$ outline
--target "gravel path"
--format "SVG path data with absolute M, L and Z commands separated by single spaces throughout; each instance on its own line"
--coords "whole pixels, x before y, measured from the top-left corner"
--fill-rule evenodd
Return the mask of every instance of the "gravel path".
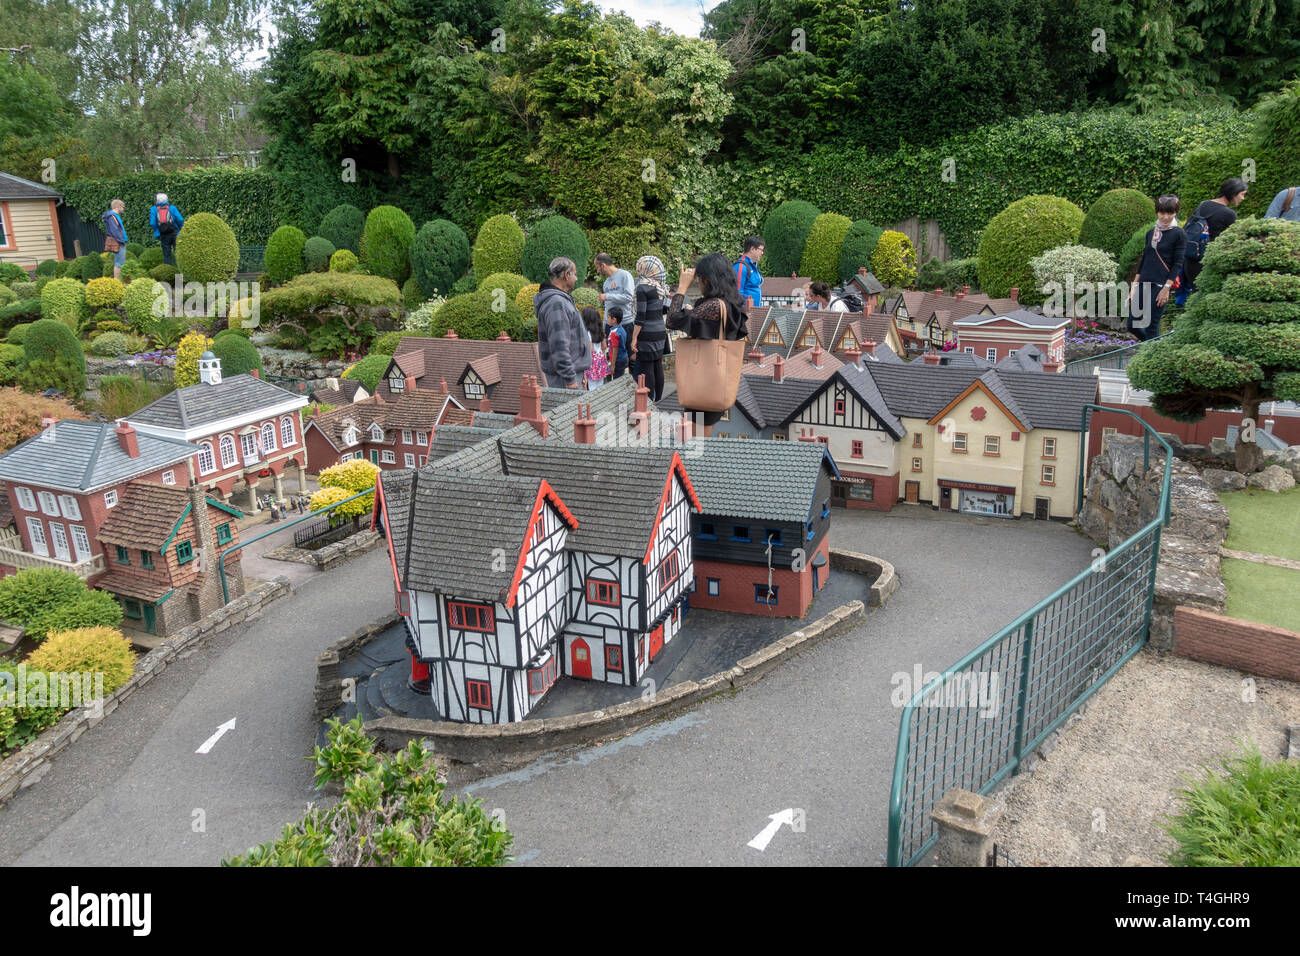
M 1285 754 L 1287 724 L 1300 723 L 1300 686 L 1286 681 L 1255 679 L 1253 702 L 1246 676 L 1237 671 L 1144 650 L 1128 663 L 1062 733 L 1055 748 L 1007 792 L 1006 805 L 994 838 L 1020 866 L 1121 866 L 1131 855 L 1159 865 L 1175 844 L 1158 826 L 1159 818 L 1176 810 L 1175 797 L 1187 778 L 1222 754 L 1232 753 L 1243 739 L 1253 740 L 1268 760 Z

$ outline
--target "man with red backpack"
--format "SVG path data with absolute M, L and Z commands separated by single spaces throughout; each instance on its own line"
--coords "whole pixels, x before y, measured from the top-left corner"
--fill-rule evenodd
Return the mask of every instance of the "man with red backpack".
M 184 222 L 183 217 L 178 209 L 169 203 L 166 193 L 157 193 L 155 203 L 150 209 L 149 220 L 154 236 L 161 244 L 164 264 L 173 265 L 173 251 L 177 236 Z

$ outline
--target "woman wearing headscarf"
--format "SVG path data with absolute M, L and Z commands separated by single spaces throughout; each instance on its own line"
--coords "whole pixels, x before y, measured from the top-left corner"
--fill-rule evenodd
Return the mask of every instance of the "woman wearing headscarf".
M 668 339 L 664 316 L 668 296 L 665 267 L 658 257 L 647 254 L 636 261 L 635 324 L 630 346 L 636 357 L 639 375 L 644 375 L 646 385 L 650 392 L 650 399 L 657 402 L 662 396 L 664 384 L 663 365 L 662 361 Z

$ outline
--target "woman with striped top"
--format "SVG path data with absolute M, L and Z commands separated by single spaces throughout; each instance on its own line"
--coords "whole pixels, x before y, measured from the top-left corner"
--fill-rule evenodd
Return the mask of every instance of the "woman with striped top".
M 657 402 L 662 396 L 664 384 L 663 365 L 662 361 L 668 339 L 664 318 L 664 307 L 668 294 L 666 284 L 666 271 L 659 257 L 648 255 L 640 258 L 636 264 L 636 277 L 635 300 L 636 312 L 635 325 L 630 346 L 636 357 L 639 375 L 644 375 L 651 400 Z

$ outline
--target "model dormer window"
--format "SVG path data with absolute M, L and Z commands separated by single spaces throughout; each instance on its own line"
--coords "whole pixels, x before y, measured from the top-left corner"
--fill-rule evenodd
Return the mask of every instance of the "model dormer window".
M 404 378 L 399 371 L 395 371 L 395 373 L 389 380 L 390 393 L 403 393 L 405 384 Z
M 486 395 L 485 381 L 472 369 L 467 369 L 462 380 L 462 385 L 466 399 L 480 399 Z
M 855 337 L 851 331 L 847 331 L 841 339 L 840 350 L 846 350 L 855 349 L 857 346 L 857 342 Z
M 384 433 L 382 427 L 376 423 L 372 423 L 369 430 L 369 434 L 372 441 L 384 441 Z
M 349 426 L 344 432 L 342 436 L 343 443 L 347 446 L 351 446 L 358 443 L 360 438 L 359 431 L 353 426 Z
M 777 326 L 770 327 L 763 340 L 765 344 L 770 344 L 779 345 L 784 344 Z
M 815 347 L 818 343 L 815 332 L 810 326 L 802 336 L 800 342 L 800 347 Z

